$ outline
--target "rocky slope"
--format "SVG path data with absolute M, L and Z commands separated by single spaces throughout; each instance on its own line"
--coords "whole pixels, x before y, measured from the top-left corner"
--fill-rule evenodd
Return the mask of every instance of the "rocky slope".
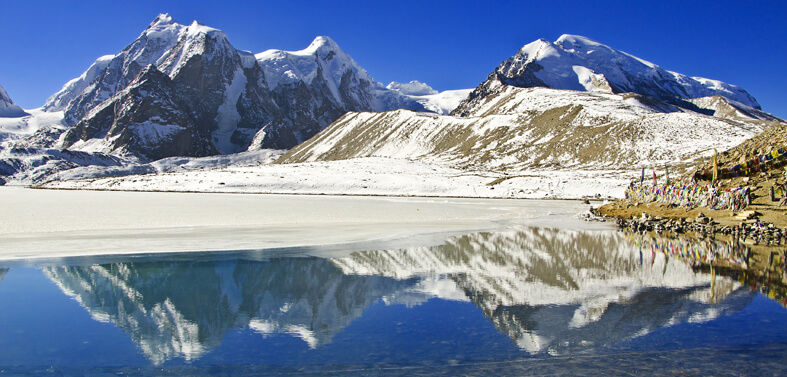
M 509 170 L 513 171 L 529 168 L 569 169 L 586 168 L 635 168 L 643 166 L 661 166 L 697 157 L 699 153 L 715 147 L 728 148 L 756 135 L 767 127 L 767 123 L 725 119 L 689 112 L 662 112 L 636 95 L 570 91 L 542 88 L 520 88 L 505 85 L 493 95 L 474 99 L 473 115 L 461 117 L 428 115 L 404 110 L 382 113 L 349 113 L 310 140 L 292 149 L 278 161 L 284 163 L 335 160 L 362 157 L 386 157 L 424 159 L 451 163 L 464 168 Z

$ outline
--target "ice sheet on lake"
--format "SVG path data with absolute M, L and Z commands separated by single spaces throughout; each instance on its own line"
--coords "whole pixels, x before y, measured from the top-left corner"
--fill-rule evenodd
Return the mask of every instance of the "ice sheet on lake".
M 37 190 L 3 186 L 0 193 L 0 260 L 164 252 L 247 250 L 307 247 L 313 251 L 352 251 L 351 245 L 374 242 L 376 246 L 388 248 L 413 246 L 416 238 L 419 245 L 442 242 L 446 235 L 477 230 L 499 229 L 511 223 L 572 228 L 610 227 L 585 223 L 574 217 L 588 207 L 577 202 L 561 201 L 419 198 L 353 197 L 180 193 L 159 193 Z

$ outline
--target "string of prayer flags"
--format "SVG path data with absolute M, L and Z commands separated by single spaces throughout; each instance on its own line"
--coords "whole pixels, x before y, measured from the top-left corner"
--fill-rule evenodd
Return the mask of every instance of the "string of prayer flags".
M 747 176 L 783 167 L 787 164 L 787 150 L 784 148 L 778 148 L 778 149 L 745 162 L 728 167 L 721 168 L 719 169 L 714 158 L 714 168 L 696 172 L 694 178 L 700 180 L 708 180 L 729 179 L 743 176 Z
M 641 186 L 631 186 L 626 189 L 625 193 L 625 197 L 634 201 L 649 202 L 655 202 L 673 204 L 683 208 L 698 207 L 703 207 L 718 210 L 741 210 L 747 207 L 751 202 L 748 187 L 729 189 L 719 189 L 711 185 L 704 186 L 696 185 L 686 185 L 682 186 L 674 185 L 664 185 L 651 187 Z

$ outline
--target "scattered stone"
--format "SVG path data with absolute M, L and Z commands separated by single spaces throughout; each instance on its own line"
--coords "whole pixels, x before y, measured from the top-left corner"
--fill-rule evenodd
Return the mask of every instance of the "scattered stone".
M 751 219 L 756 216 L 756 212 L 752 210 L 753 211 L 743 211 L 733 216 L 734 219 L 742 221 Z

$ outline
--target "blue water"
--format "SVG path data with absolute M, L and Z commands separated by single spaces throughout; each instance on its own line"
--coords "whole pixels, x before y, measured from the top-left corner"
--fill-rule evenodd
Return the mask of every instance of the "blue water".
M 479 233 L 448 239 L 444 245 L 404 250 L 371 250 L 336 259 L 302 256 L 262 258 L 228 253 L 116 257 L 99 262 L 78 259 L 0 264 L 0 375 L 76 374 L 81 375 L 341 374 L 356 375 L 627 375 L 643 373 L 657 375 L 742 375 L 781 374 L 787 371 L 787 311 L 782 305 L 730 279 L 716 276 L 710 299 L 711 278 L 657 254 L 646 260 L 617 233 L 525 229 L 503 233 Z M 534 287 L 558 292 L 552 301 L 521 294 Z

